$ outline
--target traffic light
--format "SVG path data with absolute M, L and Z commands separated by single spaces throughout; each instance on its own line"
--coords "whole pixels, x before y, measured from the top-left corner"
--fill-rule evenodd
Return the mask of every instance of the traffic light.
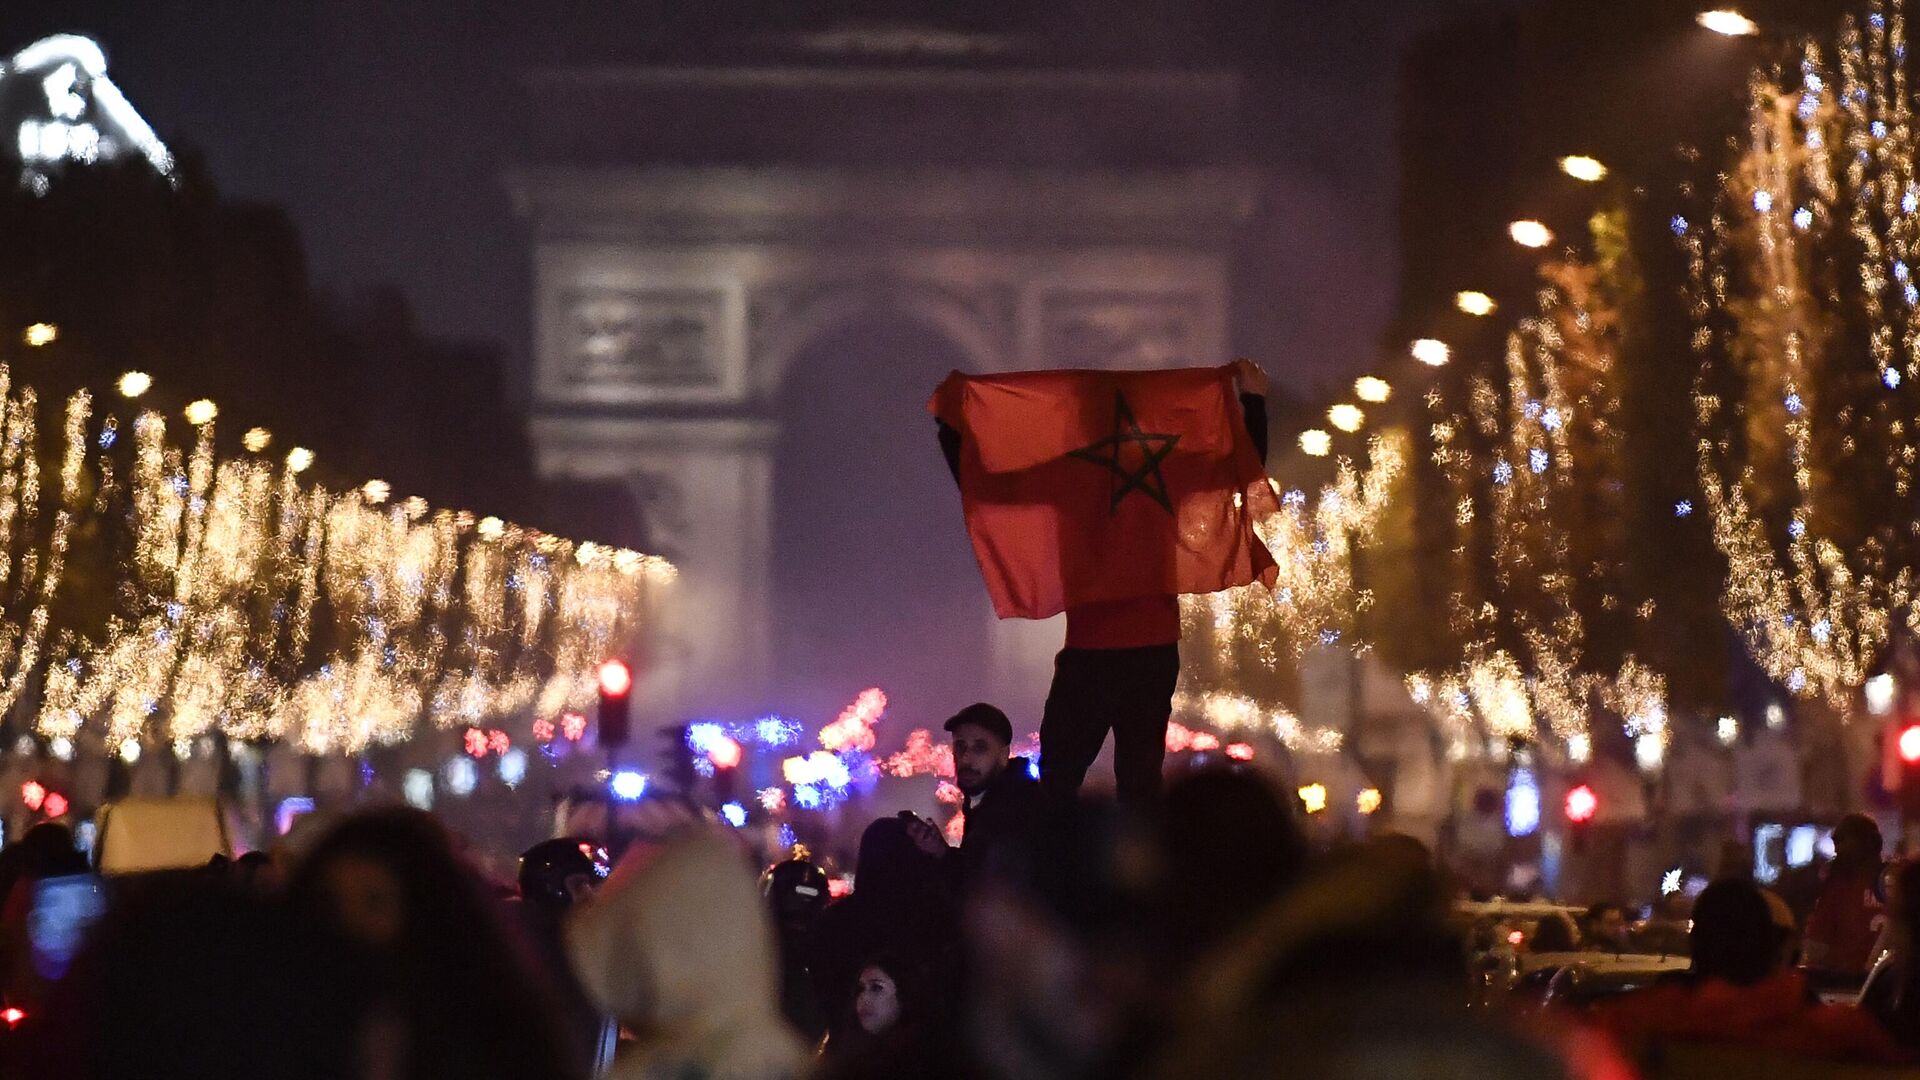
M 618 659 L 609 659 L 600 666 L 598 673 L 599 701 L 598 718 L 598 741 L 601 748 L 608 750 L 616 749 L 628 743 L 630 731 L 629 699 L 633 681 L 631 669 L 627 663 Z
M 1585 784 L 1581 784 L 1568 791 L 1565 800 L 1565 813 L 1569 822 L 1577 826 L 1584 825 L 1592 821 L 1598 811 L 1599 799 L 1591 787 Z
M 1890 769 L 1892 786 L 1896 790 L 1903 817 L 1909 822 L 1920 821 L 1920 722 L 1908 721 L 1889 731 L 1894 760 Z

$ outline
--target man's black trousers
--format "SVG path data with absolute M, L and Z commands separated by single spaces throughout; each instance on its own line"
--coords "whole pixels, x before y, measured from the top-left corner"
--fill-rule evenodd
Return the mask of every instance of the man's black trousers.
M 1177 642 L 1129 649 L 1066 648 L 1057 655 L 1055 676 L 1044 709 L 1041 731 L 1041 784 L 1053 800 L 1072 800 L 1078 792 L 1110 729 L 1114 734 L 1117 797 L 1124 802 L 1148 802 L 1159 796 L 1167 730 L 1180 664 Z

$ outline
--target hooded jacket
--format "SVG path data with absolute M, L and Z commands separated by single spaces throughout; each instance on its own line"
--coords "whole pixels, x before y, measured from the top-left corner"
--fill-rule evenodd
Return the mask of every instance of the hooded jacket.
M 609 1075 L 617 1080 L 784 1080 L 801 1075 L 808 1061 L 803 1045 L 782 1019 L 777 1003 L 773 931 L 744 857 L 731 838 L 703 826 L 626 857 L 591 902 L 580 907 L 568 922 L 567 945 L 574 967 L 587 994 L 638 1037 L 622 1051 Z

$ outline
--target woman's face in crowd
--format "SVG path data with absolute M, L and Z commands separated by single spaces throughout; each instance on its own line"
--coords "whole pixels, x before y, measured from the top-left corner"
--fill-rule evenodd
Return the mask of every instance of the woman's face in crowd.
M 355 939 L 379 948 L 387 948 L 397 944 L 404 926 L 405 900 L 400 882 L 384 866 L 373 860 L 345 854 L 335 859 L 326 871 L 325 880 L 341 930 Z
M 862 1030 L 869 1034 L 876 1035 L 890 1028 L 898 1021 L 900 1009 L 896 984 L 890 975 L 878 968 L 870 966 L 862 970 L 859 976 L 855 1004 L 856 1018 Z

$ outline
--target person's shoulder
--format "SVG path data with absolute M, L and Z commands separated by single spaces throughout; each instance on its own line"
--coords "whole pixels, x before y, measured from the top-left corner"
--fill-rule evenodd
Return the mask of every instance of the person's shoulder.
M 1002 777 L 1000 785 L 1004 793 L 1012 795 L 1017 798 L 1037 800 L 1041 792 L 1040 782 L 1033 775 L 1027 759 L 1022 757 L 1012 760 Z

